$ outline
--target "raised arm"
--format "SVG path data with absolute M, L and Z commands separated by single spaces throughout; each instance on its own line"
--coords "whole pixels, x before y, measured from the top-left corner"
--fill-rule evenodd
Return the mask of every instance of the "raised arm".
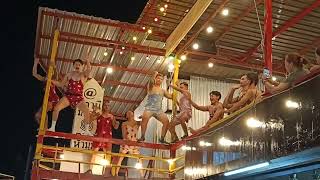
M 251 99 L 255 98 L 255 96 L 254 98 L 255 94 L 254 92 L 250 90 L 251 91 L 249 91 L 240 99 L 241 100 L 237 102 L 233 104 L 232 104 L 231 108 L 226 111 L 226 113 L 234 112 L 235 111 L 239 109 L 244 106 L 245 106 L 246 103 Z
M 234 85 L 228 93 L 225 99 L 224 98 L 223 107 L 227 107 L 231 104 L 235 102 L 235 99 L 233 97 L 235 91 L 240 88 L 240 85 L 236 85 L 235 87 Z
M 175 85 L 170 84 L 169 86 L 173 88 L 175 90 L 179 91 L 180 93 L 184 93 L 187 91 L 185 90 L 184 90 L 179 87 Z
M 86 68 L 84 72 L 83 72 L 85 77 L 87 77 L 88 78 L 90 74 L 92 68 L 90 62 L 89 54 L 87 54 L 86 61 Z
M 115 129 L 118 129 L 120 124 L 115 118 L 116 117 L 112 116 L 112 124 Z
M 169 91 L 163 90 L 164 92 L 164 96 L 169 99 L 172 99 L 173 97 L 172 93 L 167 92 Z
M 38 74 L 37 69 L 37 67 L 39 63 L 39 58 L 34 58 L 34 63 L 32 71 L 32 75 L 38 80 L 41 81 L 45 81 L 46 79 L 46 78 Z
M 208 106 L 200 106 L 193 101 L 192 100 L 190 97 L 189 101 L 190 100 L 192 106 L 198 110 L 203 111 L 208 111 L 209 110 Z
M 52 80 L 51 81 L 55 86 L 63 88 L 66 84 L 67 83 L 69 74 L 66 74 L 63 79 L 62 81 Z
M 274 94 L 282 91 L 288 88 L 289 88 L 290 84 L 289 86 L 289 83 L 279 83 L 279 85 L 275 86 L 273 86 L 270 82 L 266 81 L 264 81 L 264 83 L 266 90 L 272 94 Z
M 158 73 L 156 70 L 150 79 L 147 85 L 147 91 L 149 92 L 152 88 L 155 82 L 155 79 Z

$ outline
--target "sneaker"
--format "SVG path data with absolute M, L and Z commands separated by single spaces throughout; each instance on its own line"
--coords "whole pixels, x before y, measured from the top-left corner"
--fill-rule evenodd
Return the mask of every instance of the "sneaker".
M 136 141 L 141 142 L 145 141 L 145 137 L 143 136 L 142 136 Z
M 169 144 L 171 143 L 167 142 L 162 138 L 160 138 L 159 141 L 160 143 L 165 144 Z
M 56 121 L 52 121 L 51 127 L 47 130 L 50 131 L 55 132 Z
M 180 138 L 183 139 L 184 139 L 188 137 L 188 135 L 185 135 Z

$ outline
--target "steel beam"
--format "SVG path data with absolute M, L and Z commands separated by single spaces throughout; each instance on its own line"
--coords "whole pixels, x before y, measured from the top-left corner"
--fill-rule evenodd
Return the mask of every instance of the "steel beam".
M 156 49 L 152 48 L 151 47 L 149 52 L 149 47 L 145 46 L 129 44 L 130 43 L 125 43 L 114 41 L 104 40 L 92 42 L 94 41 L 88 39 L 84 39 L 65 37 L 61 37 L 60 36 L 59 41 L 86 45 L 93 46 L 103 47 L 112 48 L 116 47 L 116 46 L 121 44 L 127 47 L 124 51 L 128 51 L 145 54 L 155 55 L 160 56 L 164 56 L 165 54 L 163 49 L 157 48 Z M 43 35 L 42 34 L 41 38 L 51 40 L 52 38 L 51 36 Z
M 191 36 L 181 48 L 177 50 L 177 55 L 179 55 L 183 53 L 189 46 L 194 40 L 194 39 L 198 37 L 201 32 L 209 25 L 212 20 L 212 19 L 216 17 L 218 13 L 222 12 L 221 11 L 225 6 L 228 2 L 230 0 L 223 0 L 219 5 L 217 9 L 210 14 L 209 16 L 197 31 L 193 34 Z
M 142 14 L 144 15 L 142 17 L 138 19 L 136 23 L 138 24 L 142 24 L 145 19 L 146 19 L 148 14 L 152 11 L 153 7 L 156 5 L 156 1 L 158 0 L 149 0 L 147 3 L 147 4 L 143 10 Z
M 70 139 L 74 139 L 81 140 L 98 142 L 109 143 L 120 145 L 125 145 L 136 146 L 154 149 L 159 149 L 168 150 L 170 149 L 170 145 L 159 144 L 143 142 L 137 142 L 126 140 L 119 139 L 115 139 L 96 137 L 88 136 L 76 134 L 71 134 L 67 133 L 57 132 L 46 131 L 45 136 L 48 137 L 52 137 Z
M 275 31 L 273 33 L 272 39 L 273 38 L 277 36 L 288 29 L 288 28 L 292 27 L 296 24 L 320 5 L 320 0 L 316 0 L 312 5 L 304 9 L 299 13 L 287 21 L 280 27 Z M 241 61 L 244 62 L 245 62 L 257 51 L 261 44 L 259 43 L 258 43 L 245 54 L 248 54 L 244 57 L 243 57 Z
M 81 35 L 72 33 L 65 32 L 61 32 L 61 38 L 65 38 L 82 39 L 87 40 L 91 42 L 102 42 L 106 44 L 110 47 L 125 46 L 126 48 L 126 49 L 122 51 L 129 51 L 133 52 L 138 51 L 143 51 L 146 49 L 147 49 L 149 53 L 146 54 L 155 55 L 164 56 L 165 50 L 165 49 L 160 48 L 152 47 L 136 44 L 123 42 L 119 40 L 118 41 L 108 40 L 101 38 L 94 37 Z
M 202 64 L 211 62 L 216 63 L 222 65 L 226 65 L 244 69 L 251 70 L 255 70 L 260 72 L 263 70 L 264 66 L 262 65 L 253 64 L 232 60 L 223 56 L 221 56 L 204 52 L 196 51 L 188 51 L 187 50 L 188 54 L 193 55 L 200 56 L 208 58 L 208 60 L 207 61 L 193 60 L 187 60 L 196 63 L 202 63 Z M 277 74 L 282 76 L 285 75 L 285 72 L 281 71 L 274 71 L 274 74 Z
M 117 86 L 117 85 L 129 87 L 138 88 L 145 89 L 146 91 L 146 86 L 137 84 L 127 83 L 122 82 L 118 81 L 109 80 L 105 80 L 103 84 L 101 85 L 110 85 Z
M 120 98 L 117 98 L 109 96 L 104 96 L 104 99 L 112 101 L 115 101 L 123 103 L 135 104 L 139 104 L 143 101 L 129 100 L 124 99 Z
M 63 18 L 68 19 L 75 20 L 97 24 L 111 26 L 116 27 L 127 30 L 141 32 L 146 32 L 147 30 L 142 29 L 142 27 L 138 25 L 131 24 L 122 22 L 117 22 L 109 20 L 103 19 L 96 20 L 88 17 L 84 17 L 76 16 L 78 14 L 73 15 L 69 14 L 65 14 L 60 12 L 51 12 L 43 10 L 43 15 L 56 17 L 57 18 Z M 152 34 L 159 37 L 167 39 L 168 35 L 161 33 L 163 32 L 159 32 L 156 30 L 154 30 Z
M 92 66 L 100 67 L 104 67 L 106 68 L 110 67 L 114 70 L 125 71 L 134 73 L 138 73 L 150 76 L 154 73 L 152 71 L 148 71 L 146 70 L 133 68 L 123 67 L 112 65 L 111 65 L 107 63 L 91 63 Z M 58 61 L 66 63 L 71 63 L 75 60 L 74 59 L 60 58 L 56 58 L 56 61 Z M 42 59 L 49 59 L 49 57 L 47 56 L 39 55 L 39 58 Z
M 311 48 L 316 47 L 320 45 L 320 37 L 317 38 L 310 44 L 304 47 L 297 52 L 302 55 L 303 55 L 309 51 L 307 50 L 313 49 Z
M 111 64 L 112 64 L 112 62 L 115 56 L 116 51 L 119 46 L 120 45 L 118 45 L 114 47 L 111 55 L 107 62 Z M 121 37 L 122 37 L 124 30 L 123 32 L 120 28 L 120 33 L 118 35 L 117 41 L 121 41 Z M 107 71 L 106 71 L 102 81 L 101 83 L 103 84 L 105 82 L 107 75 Z
M 222 32 L 222 34 L 221 32 L 216 40 L 216 42 L 217 42 L 223 38 L 233 27 L 240 23 L 242 19 L 248 15 L 251 11 L 255 9 L 255 4 L 253 3 L 240 15 L 236 17 L 238 18 L 235 18 L 235 20 L 231 22 L 229 26 L 225 27 Z M 262 0 L 257 0 L 256 3 L 257 6 L 261 4 L 264 1 Z

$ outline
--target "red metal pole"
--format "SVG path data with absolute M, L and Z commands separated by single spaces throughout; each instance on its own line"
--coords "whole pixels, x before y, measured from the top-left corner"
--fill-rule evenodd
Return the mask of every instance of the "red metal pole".
M 272 30 L 272 0 L 265 0 L 265 11 L 264 28 L 264 32 L 265 30 L 264 37 L 264 53 L 265 67 L 269 69 L 270 70 L 270 74 L 272 74 L 272 35 L 273 37 Z

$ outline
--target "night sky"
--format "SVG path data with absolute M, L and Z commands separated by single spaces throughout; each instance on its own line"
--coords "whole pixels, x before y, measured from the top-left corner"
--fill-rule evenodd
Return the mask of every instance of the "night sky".
M 117 20 L 125 22 L 135 23 L 148 0 L 50 0 L 42 0 L 38 1 L 26 0 L 18 1 L 6 1 L 1 3 L 1 45 L 1 74 L 2 78 L 1 87 L 1 114 L 0 118 L 1 126 L 0 135 L 1 139 L 0 164 L 0 173 L 5 173 L 17 176 L 19 180 L 22 178 L 29 145 L 34 138 L 37 126 L 32 117 L 41 104 L 43 91 L 42 92 L 43 85 L 32 77 L 32 70 L 36 31 L 37 17 L 38 8 L 39 6 L 59 9 L 89 15 Z

